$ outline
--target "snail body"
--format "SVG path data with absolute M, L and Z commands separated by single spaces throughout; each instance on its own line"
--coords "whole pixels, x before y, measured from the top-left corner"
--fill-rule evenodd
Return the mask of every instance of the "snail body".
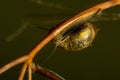
M 86 48 L 90 45 L 91 45 L 91 44 L 93 41 L 96 35 L 97 30 L 91 23 L 87 22 L 86 22 L 81 25 L 76 29 L 68 35 L 66 36 L 62 36 L 67 32 L 64 31 L 62 32 L 54 38 L 53 42 L 54 42 L 56 46 L 61 47 L 68 51 L 78 51 L 82 50 Z

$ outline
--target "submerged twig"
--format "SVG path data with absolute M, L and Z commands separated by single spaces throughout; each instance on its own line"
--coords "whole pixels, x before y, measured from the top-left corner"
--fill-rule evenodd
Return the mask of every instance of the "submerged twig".
M 44 70 L 44 68 L 38 67 L 34 66 L 36 67 L 32 67 L 31 63 L 32 65 L 33 63 L 32 64 L 33 60 L 33 59 L 38 52 L 48 43 L 53 39 L 59 34 L 60 34 L 61 31 L 66 30 L 73 26 L 75 24 L 83 23 L 85 21 L 89 20 L 93 14 L 95 14 L 98 10 L 102 10 L 101 11 L 108 8 L 118 5 L 120 5 L 120 0 L 110 0 L 106 2 L 104 2 L 102 3 L 92 7 L 78 14 L 62 23 L 55 28 L 47 35 L 31 50 L 28 54 L 8 64 L 1 68 L 0 69 L 0 74 L 1 74 L 12 67 L 23 62 L 25 62 L 22 68 L 19 78 L 19 80 L 23 80 L 24 76 L 25 73 L 27 68 L 28 68 L 29 72 L 28 71 L 29 75 L 29 80 L 31 80 L 32 76 L 31 75 L 31 68 L 34 68 L 32 69 L 40 73 L 41 74 L 43 74 L 44 71 L 44 76 L 45 75 L 49 77 L 50 78 L 50 74 L 51 75 L 55 72 L 51 73 L 50 72 L 48 76 L 47 74 L 51 71 L 47 70 Z M 43 71 L 41 71 L 42 69 Z
M 0 74 L 1 74 L 11 68 L 17 65 L 18 64 L 19 64 L 27 60 L 28 59 L 28 55 L 25 55 L 21 57 L 16 59 L 16 60 L 13 61 L 4 66 L 0 68 Z
M 11 42 L 12 41 L 21 34 L 28 28 L 29 24 L 30 23 L 26 22 L 24 23 L 13 33 L 7 36 L 5 39 L 6 42 Z
M 31 66 L 28 66 L 28 80 L 32 80 L 32 71 Z
M 63 77 L 53 71 L 42 67 L 38 65 L 33 64 L 33 68 L 32 66 L 33 71 L 39 74 L 49 78 L 53 80 L 65 80 Z

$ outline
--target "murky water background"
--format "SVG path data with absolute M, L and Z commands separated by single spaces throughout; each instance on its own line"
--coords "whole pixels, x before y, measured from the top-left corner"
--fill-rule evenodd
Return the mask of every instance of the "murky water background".
M 57 0 L 18 0 L 12 0 L 6 1 L 2 0 L 4 1 L 0 1 L 0 52 L 0 66 L 1 66 L 16 58 L 25 54 L 30 51 L 33 46 L 46 35 L 48 31 L 42 30 L 35 26 L 39 26 L 44 27 L 49 29 L 62 21 L 67 19 L 80 12 L 100 2 L 103 2 L 100 0 L 84 0 L 86 1 L 81 0 L 77 1 L 71 0 L 72 1 L 64 0 L 65 1 Z M 40 65 L 44 67 L 48 68 L 56 72 L 68 80 L 119 80 L 120 78 L 120 47 L 119 48 L 120 42 L 120 20 L 114 21 L 110 20 L 108 21 L 102 21 L 92 22 L 100 29 L 94 42 L 92 47 L 90 47 L 82 51 L 76 52 L 67 52 L 60 48 L 57 48 L 54 55 L 48 60 L 44 61 L 50 54 L 54 48 L 55 46 L 51 43 L 44 47 L 42 51 L 35 57 L 35 62 Z M 21 64 L 17 66 L 0 75 L 0 80 L 16 80 L 20 71 L 22 65 Z M 27 24 L 28 23 L 32 25 L 30 26 L 29 26 L 18 36 L 14 39 L 10 41 L 10 39 L 8 39 L 8 36 L 14 33 L 19 28 L 25 24 Z M 105 12 L 111 13 L 115 12 L 116 13 L 120 13 L 119 8 L 120 10 L 120 6 L 109 9 Z M 33 74 L 33 80 L 49 80 L 37 74 Z

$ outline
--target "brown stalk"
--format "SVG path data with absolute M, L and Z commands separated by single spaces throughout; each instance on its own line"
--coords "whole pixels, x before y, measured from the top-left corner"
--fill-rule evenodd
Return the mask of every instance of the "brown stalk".
M 90 18 L 91 18 L 92 15 L 96 13 L 96 12 L 100 10 L 101 11 L 108 8 L 118 5 L 120 5 L 120 0 L 108 0 L 108 1 L 101 3 L 86 10 L 82 12 L 67 20 L 59 25 L 47 35 L 31 50 L 28 54 L 15 60 L 10 63 L 9 63 L 1 68 L 0 69 L 0 74 L 1 74 L 7 70 L 13 67 L 18 64 L 23 63 L 21 62 L 25 62 L 23 66 L 18 80 L 23 80 L 25 72 L 26 72 L 26 68 L 28 68 L 28 72 L 29 74 L 28 76 L 29 80 L 33 79 L 32 78 L 32 73 L 30 68 L 33 68 L 33 64 L 32 66 L 33 62 L 32 64 L 33 59 L 40 50 L 48 43 L 53 39 L 54 39 L 55 36 L 59 34 L 62 30 L 65 30 L 69 28 L 73 25 L 81 22 L 86 20 L 86 21 Z M 42 71 L 41 72 L 42 74 Z
M 49 79 L 54 80 L 65 80 L 63 77 L 53 71 L 42 67 L 37 65 L 33 64 L 32 70 L 33 68 L 34 72 L 49 78 Z

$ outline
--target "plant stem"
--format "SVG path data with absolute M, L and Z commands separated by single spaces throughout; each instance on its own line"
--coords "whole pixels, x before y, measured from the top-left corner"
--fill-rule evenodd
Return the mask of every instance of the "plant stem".
M 11 68 L 14 67 L 14 66 L 19 64 L 27 60 L 28 59 L 28 55 L 25 55 L 21 57 L 16 59 L 16 60 L 13 61 L 0 68 L 0 74 L 1 74 Z

